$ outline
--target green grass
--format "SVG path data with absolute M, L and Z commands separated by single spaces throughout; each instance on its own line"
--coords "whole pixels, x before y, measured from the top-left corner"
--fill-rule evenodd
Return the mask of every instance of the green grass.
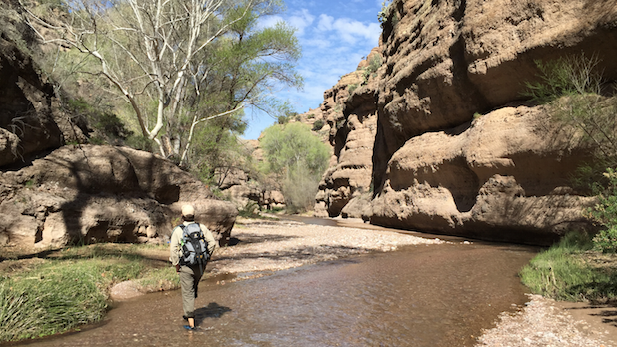
M 157 260 L 158 267 L 154 267 L 153 258 L 142 255 L 167 250 L 166 246 L 120 245 L 111 245 L 107 244 L 68 248 L 54 253 L 35 265 L 27 266 L 21 271 L 7 272 L 0 280 L 0 342 L 12 341 L 40 337 L 68 331 L 81 325 L 96 322 L 102 319 L 108 308 L 109 300 L 109 290 L 113 284 L 128 280 L 134 280 L 146 291 L 168 290 L 180 287 L 175 269 L 161 260 Z M 9 260 L 17 263 L 19 260 Z
M 601 253 L 592 251 L 593 243 L 584 235 L 576 233 L 569 233 L 557 244 L 533 258 L 528 265 L 523 268 L 520 274 L 523 283 L 535 293 L 558 300 L 575 301 L 613 301 L 617 296 L 617 272 L 612 264 L 616 259 L 606 257 L 600 259 Z

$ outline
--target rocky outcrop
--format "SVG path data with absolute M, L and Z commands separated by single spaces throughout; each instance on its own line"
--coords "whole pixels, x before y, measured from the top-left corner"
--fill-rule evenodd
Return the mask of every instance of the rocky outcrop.
M 569 174 L 590 158 L 590 150 L 580 146 L 576 136 L 551 122 L 544 108 L 521 106 L 502 108 L 452 130 L 426 133 L 409 140 L 390 160 L 383 189 L 372 201 L 370 215 L 364 217 L 375 224 L 493 240 L 547 244 L 553 241 L 555 237 L 574 227 L 586 227 L 587 223 L 581 209 L 594 205 L 595 199 L 582 196 L 572 189 Z
M 227 243 L 238 211 L 231 203 L 216 200 L 202 183 L 170 162 L 151 153 L 120 147 L 64 144 L 87 142 L 87 125 L 78 123 L 61 105 L 60 91 L 44 78 L 34 59 L 39 49 L 31 29 L 25 24 L 18 1 L 4 0 L 0 18 L 0 79 L 3 83 L 0 87 L 0 195 L 0 245 L 10 244 L 23 246 L 58 247 L 77 242 L 83 243 L 115 241 L 124 242 L 164 242 L 179 220 L 181 205 L 187 203 L 195 204 L 198 219 L 213 231 L 222 246 Z
M 537 81 L 539 73 L 535 60 L 548 61 L 568 55 L 593 55 L 600 60 L 599 68 L 607 79 L 617 80 L 617 60 L 613 59 L 617 45 L 617 6 L 613 1 L 552 0 L 505 1 L 501 0 L 435 1 L 394 0 L 388 9 L 380 46 L 384 63 L 379 69 L 373 87 L 367 86 L 345 99 L 342 123 L 353 124 L 358 113 L 375 114 L 376 128 L 371 154 L 355 161 L 371 159 L 373 195 L 367 197 L 360 193 L 353 197 L 354 184 L 341 179 L 347 166 L 333 167 L 326 173 L 317 201 L 316 212 L 333 216 L 359 212 L 364 219 L 379 225 L 491 239 L 543 244 L 549 243 L 570 228 L 590 225 L 580 212 L 593 201 L 571 188 L 568 179 L 576 167 L 589 158 L 589 150 L 553 124 L 542 106 L 527 105 L 522 94 L 526 82 Z M 333 137 L 338 163 L 345 161 L 343 149 L 354 147 L 355 136 Z M 335 86 L 340 91 L 348 86 Z
M 366 202 L 371 190 L 372 155 L 374 140 L 377 128 L 377 118 L 375 98 L 377 84 L 375 77 L 369 70 L 369 61 L 382 61 L 380 49 L 374 49 L 359 65 L 357 70 L 341 78 L 336 86 L 324 93 L 324 102 L 320 108 L 320 112 L 330 127 L 329 140 L 334 150 L 334 157 L 320 184 L 319 191 L 316 197 L 315 215 L 322 217 L 342 215 L 346 217 L 360 217 L 365 204 L 358 201 Z M 360 199 L 356 202 L 349 203 L 355 199 Z
M 44 78 L 34 59 L 38 49 L 33 31 L 25 23 L 18 2 L 7 0 L 3 3 L 3 10 L 0 15 L 0 79 L 3 83 L 0 89 L 0 166 L 21 162 L 43 151 L 57 148 L 66 142 L 85 142 L 86 139 L 82 130 L 63 109 L 52 84 Z
M 552 0 L 501 1 L 475 1 L 394 1 L 383 33 L 385 64 L 378 94 L 379 121 L 375 147 L 374 176 L 376 187 L 384 185 L 384 177 L 390 157 L 411 138 L 429 131 L 438 131 L 454 127 L 471 120 L 474 113 L 483 113 L 511 102 L 521 101 L 526 82 L 535 81 L 539 73 L 534 60 L 547 61 L 562 56 L 584 52 L 597 55 L 608 78 L 617 79 L 617 61 L 613 58 L 617 45 L 617 32 L 614 23 L 617 18 L 617 9 L 612 1 Z
M 213 199 L 208 189 L 199 181 L 170 162 L 150 153 L 122 147 L 82 145 L 62 147 L 18 170 L 2 172 L 0 179 L 0 242 L 45 247 L 57 247 L 76 242 L 161 242 L 168 238 L 173 227 L 178 223 L 182 204 L 191 203 L 196 207 L 196 218 L 212 230 L 221 245 L 227 244 L 237 213 L 236 208 L 230 203 Z
M 260 147 L 258 140 L 242 140 L 242 144 L 247 152 L 247 158 L 250 157 L 252 162 L 248 162 L 242 159 L 240 165 L 225 168 L 221 168 L 216 171 L 215 178 L 217 181 L 217 186 L 226 197 L 239 209 L 247 212 L 252 213 L 254 208 L 264 209 L 268 210 L 285 207 L 285 200 L 281 191 L 281 186 L 277 181 L 270 177 L 260 174 L 256 168 L 263 160 L 263 151 Z

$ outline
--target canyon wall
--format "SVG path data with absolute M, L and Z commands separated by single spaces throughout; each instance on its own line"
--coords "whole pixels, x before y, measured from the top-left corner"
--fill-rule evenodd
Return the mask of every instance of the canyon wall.
M 436 1 L 394 0 L 388 9 L 379 48 L 372 52 L 383 56 L 383 63 L 374 78 L 339 102 L 342 109 L 338 124 L 343 124 L 330 139 L 338 161 L 326 172 L 316 204 L 316 215 L 361 217 L 377 225 L 503 241 L 548 244 L 570 229 L 591 226 L 581 213 L 582 209 L 593 204 L 593 199 L 576 191 L 570 184 L 571 175 L 578 166 L 590 159 L 590 151 L 574 134 L 555 124 L 545 106 L 529 104 L 522 95 L 526 83 L 539 80 L 536 60 L 549 61 L 565 56 L 585 54 L 599 58 L 599 68 L 608 80 L 617 80 L 617 5 L 614 1 L 548 0 L 505 1 L 501 0 Z M 349 85 L 341 81 L 324 95 L 327 104 L 331 93 L 347 89 Z M 364 180 L 353 180 L 355 173 L 368 171 L 371 175 L 361 174 Z M 361 149 L 358 153 L 351 162 L 345 154 Z

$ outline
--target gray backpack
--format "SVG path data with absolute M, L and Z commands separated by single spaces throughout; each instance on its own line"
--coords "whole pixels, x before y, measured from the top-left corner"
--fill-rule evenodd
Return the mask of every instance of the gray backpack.
M 198 223 L 192 223 L 186 226 L 183 224 L 179 225 L 179 226 L 183 232 L 180 242 L 182 253 L 180 260 L 180 265 L 198 265 L 205 266 L 210 256 L 208 249 L 208 243 L 205 239 L 204 235 Z

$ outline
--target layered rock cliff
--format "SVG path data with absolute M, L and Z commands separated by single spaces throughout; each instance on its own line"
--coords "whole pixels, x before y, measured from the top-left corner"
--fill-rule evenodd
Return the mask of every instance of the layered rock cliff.
M 316 214 L 360 216 L 378 225 L 498 240 L 545 244 L 549 243 L 570 228 L 589 224 L 580 213 L 583 208 L 593 203 L 592 199 L 578 194 L 570 185 L 568 178 L 575 168 L 590 157 L 590 151 L 554 123 L 544 107 L 527 104 L 522 96 L 526 83 L 537 80 L 539 72 L 534 60 L 548 61 L 564 56 L 585 54 L 598 56 L 605 79 L 617 79 L 617 60 L 613 59 L 617 45 L 617 4 L 611 1 L 553 0 L 506 1 L 500 0 L 434 1 L 394 0 L 388 9 L 380 46 L 383 62 L 374 80 L 337 104 L 343 105 L 340 123 L 348 126 L 330 138 L 339 160 L 325 175 L 316 204 Z M 353 181 L 350 169 L 371 170 L 372 183 Z M 364 148 L 363 160 L 354 158 L 355 166 L 346 158 L 346 150 Z M 331 93 L 347 88 L 341 83 L 325 94 L 326 104 Z M 364 135 L 354 136 L 361 127 Z M 360 136 L 365 146 L 358 146 Z

